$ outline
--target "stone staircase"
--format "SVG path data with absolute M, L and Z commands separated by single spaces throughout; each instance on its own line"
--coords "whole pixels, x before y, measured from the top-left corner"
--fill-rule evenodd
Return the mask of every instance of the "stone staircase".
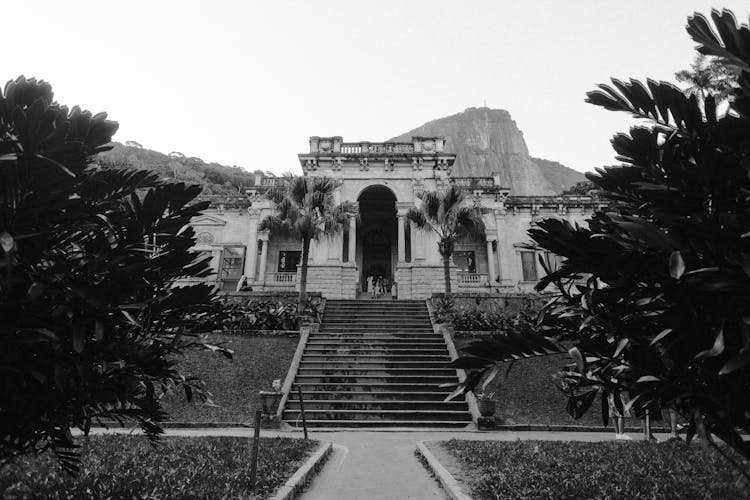
M 457 382 L 456 370 L 444 367 L 451 360 L 443 336 L 434 334 L 425 301 L 328 300 L 326 306 L 320 331 L 310 335 L 288 400 L 283 412 L 283 421 L 294 426 L 301 426 L 300 407 L 297 387 L 301 386 L 307 425 L 322 427 L 364 427 L 387 426 L 462 427 L 472 423 L 468 407 L 464 399 L 442 402 L 452 390 L 439 385 Z

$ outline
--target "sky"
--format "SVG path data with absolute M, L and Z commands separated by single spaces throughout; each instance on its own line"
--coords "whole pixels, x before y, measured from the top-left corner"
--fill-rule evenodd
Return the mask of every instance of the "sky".
M 696 0 L 476 0 L 264 1 L 120 0 L 94 1 L 24 0 L 3 4 L 3 34 L 6 42 L 0 69 L 2 83 L 22 74 L 51 82 L 58 102 L 108 114 L 121 125 L 114 139 L 120 142 L 131 140 L 164 153 L 177 151 L 212 162 L 274 172 L 301 172 L 296 155 L 308 151 L 308 136 L 343 136 L 344 141 L 383 141 L 438 118 L 481 106 L 508 110 L 523 134 L 531 155 L 560 162 L 581 172 L 615 162 L 609 139 L 634 124 L 633 118 L 584 103 L 586 92 L 614 77 L 674 81 L 674 73 L 689 66 L 696 52 L 685 30 L 687 17 L 697 11 L 706 14 L 713 8 L 729 8 L 745 24 L 750 14 L 750 1 L 724 0 L 720 3 Z

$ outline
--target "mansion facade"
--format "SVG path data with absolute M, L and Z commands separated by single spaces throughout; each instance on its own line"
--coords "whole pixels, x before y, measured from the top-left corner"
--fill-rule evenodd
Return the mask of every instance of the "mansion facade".
M 530 292 L 544 271 L 538 261 L 538 252 L 524 246 L 530 239 L 527 232 L 537 220 L 554 217 L 580 224 L 602 205 L 588 196 L 513 196 L 508 187 L 500 185 L 500 176 L 461 178 L 449 175 L 457 157 L 445 151 L 445 140 L 441 137 L 413 137 L 411 142 L 347 143 L 340 137 L 311 137 L 309 151 L 298 156 L 305 177 L 326 176 L 340 181 L 335 193 L 336 203 L 346 200 L 357 203 L 358 210 L 335 236 L 311 243 L 307 290 L 320 292 L 328 299 L 355 298 L 366 291 L 367 276 L 376 275 L 398 284 L 398 297 L 402 299 L 422 299 L 444 290 L 443 268 L 436 237 L 432 232 L 419 230 L 406 219 L 407 209 L 420 204 L 420 192 L 445 189 L 451 184 L 459 185 L 467 194 L 465 203 L 481 208 L 487 232 L 482 240 L 458 241 L 452 258 L 451 279 L 454 292 L 517 293 Z M 210 254 L 216 275 L 211 277 L 221 289 L 234 291 L 239 285 L 254 291 L 294 291 L 298 289 L 301 242 L 258 231 L 260 221 L 274 211 L 273 203 L 264 196 L 264 191 L 286 181 L 282 178 L 258 176 L 255 187 L 242 196 L 213 199 L 211 207 L 191 222 L 197 236 L 197 250 Z

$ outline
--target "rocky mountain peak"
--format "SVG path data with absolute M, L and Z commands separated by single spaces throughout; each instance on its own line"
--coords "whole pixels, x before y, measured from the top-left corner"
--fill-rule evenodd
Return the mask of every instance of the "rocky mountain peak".
M 531 158 L 522 133 L 508 111 L 483 107 L 470 107 L 461 113 L 434 120 L 392 139 L 394 141 L 409 141 L 412 136 L 446 136 L 446 150 L 457 156 L 452 173 L 453 177 L 489 177 L 498 172 L 502 182 L 511 189 L 511 195 L 554 195 L 584 179 L 583 174 L 558 163 L 550 161 L 536 161 Z

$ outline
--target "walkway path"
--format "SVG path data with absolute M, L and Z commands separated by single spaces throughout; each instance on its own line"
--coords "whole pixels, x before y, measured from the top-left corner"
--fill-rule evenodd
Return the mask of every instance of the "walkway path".
M 527 440 L 599 441 L 612 440 L 615 434 L 609 432 L 538 432 L 532 431 L 518 432 L 506 431 L 490 432 L 484 431 L 434 430 L 405 431 L 401 430 L 365 431 L 316 431 L 310 431 L 310 439 L 334 442 L 336 446 L 334 452 L 318 476 L 314 479 L 302 496 L 302 500 L 441 500 L 446 498 L 436 481 L 430 476 L 414 455 L 417 441 L 424 440 L 468 439 L 513 441 L 518 439 Z M 167 429 L 165 434 L 176 436 L 226 436 L 251 437 L 254 430 L 246 428 L 208 428 L 204 429 Z M 301 437 L 301 433 L 264 430 L 260 433 L 264 437 L 280 436 Z M 669 434 L 656 434 L 659 440 L 667 439 Z M 130 432 L 121 428 L 109 432 Z M 642 436 L 631 434 L 634 440 Z

